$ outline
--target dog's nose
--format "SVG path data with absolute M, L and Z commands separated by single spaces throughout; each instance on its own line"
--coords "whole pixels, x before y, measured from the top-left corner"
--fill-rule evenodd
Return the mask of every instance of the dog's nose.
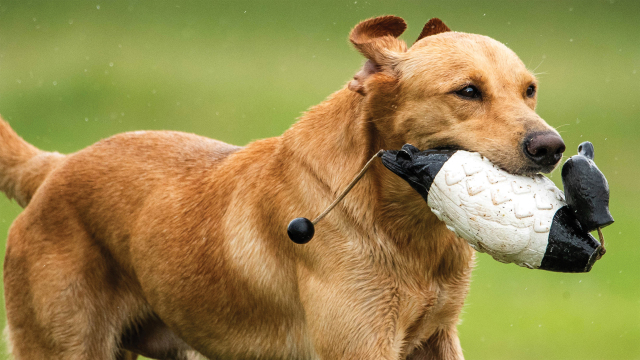
M 542 133 L 536 133 L 527 135 L 524 145 L 526 155 L 537 164 L 543 166 L 548 166 L 556 164 L 562 157 L 562 155 L 565 150 L 565 145 L 561 137 L 554 132 L 544 132 Z

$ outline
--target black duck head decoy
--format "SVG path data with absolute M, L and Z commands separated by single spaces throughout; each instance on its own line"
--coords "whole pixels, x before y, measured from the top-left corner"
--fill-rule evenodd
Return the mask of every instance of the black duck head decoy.
M 578 155 L 571 156 L 564 164 L 561 172 L 565 195 L 567 203 L 577 219 L 585 230 L 592 231 L 612 224 L 614 220 L 609 210 L 609 188 L 607 180 L 593 161 L 594 155 L 594 148 L 592 143 L 587 141 L 580 144 L 578 148 Z

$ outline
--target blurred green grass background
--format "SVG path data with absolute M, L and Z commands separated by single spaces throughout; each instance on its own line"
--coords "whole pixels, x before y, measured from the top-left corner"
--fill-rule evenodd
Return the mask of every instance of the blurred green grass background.
M 637 143 L 640 132 L 640 1 L 353 1 L 63 1 L 0 1 L 0 113 L 28 141 L 45 150 L 73 152 L 118 132 L 143 129 L 169 129 L 191 132 L 238 144 L 283 133 L 306 108 L 318 103 L 349 80 L 364 61 L 347 42 L 348 31 L 359 21 L 375 15 L 394 14 L 405 17 L 410 27 L 403 37 L 410 45 L 430 17 L 440 17 L 454 30 L 488 35 L 512 47 L 529 68 L 541 74 L 538 113 L 563 134 L 570 156 L 582 140 L 594 142 L 598 166 L 608 177 L 611 189 L 611 209 L 617 223 L 604 230 L 608 243 L 606 256 L 587 274 L 561 274 L 529 270 L 496 262 L 486 255 L 480 254 L 459 330 L 466 359 L 640 359 L 640 244 L 637 239 L 640 163 Z M 0 199 L 0 241 L 5 242 L 8 227 L 22 209 L 4 198 Z M 559 184 L 559 171 L 551 176 Z

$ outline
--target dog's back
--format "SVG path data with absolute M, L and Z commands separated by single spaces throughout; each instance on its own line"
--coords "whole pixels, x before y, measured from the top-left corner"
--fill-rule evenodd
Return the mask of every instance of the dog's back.
M 22 207 L 26 207 L 38 189 L 53 169 L 68 159 L 75 163 L 88 160 L 94 167 L 89 168 L 84 164 L 77 166 L 70 164 L 65 168 L 68 173 L 77 173 L 82 177 L 93 171 L 111 172 L 114 170 L 139 166 L 138 170 L 132 173 L 150 180 L 156 175 L 162 177 L 160 168 L 166 172 L 179 171 L 183 176 L 182 167 L 191 170 L 196 167 L 203 169 L 212 166 L 239 148 L 222 142 L 191 134 L 167 131 L 142 131 L 120 134 L 104 140 L 76 154 L 64 155 L 54 152 L 46 152 L 38 149 L 25 141 L 15 133 L 8 123 L 0 118 L 0 190 L 10 198 L 15 199 Z M 126 161 L 119 157 L 124 152 L 127 157 Z

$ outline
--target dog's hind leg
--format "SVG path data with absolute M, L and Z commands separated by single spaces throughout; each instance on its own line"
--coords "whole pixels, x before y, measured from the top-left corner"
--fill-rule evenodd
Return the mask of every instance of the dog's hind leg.
M 132 327 L 123 333 L 121 344 L 122 348 L 149 358 L 164 360 L 190 360 L 199 358 L 197 353 L 188 345 L 183 341 L 163 322 L 156 315 L 152 314 L 151 315 L 139 321 Z
M 407 360 L 463 360 L 464 358 L 458 337 L 456 328 L 451 328 L 453 329 L 439 330 L 434 334 L 419 348 L 415 350 L 412 354 L 407 357 Z
M 136 360 L 138 357 L 138 355 L 128 351 L 122 350 L 117 354 L 116 359 L 117 360 Z
M 138 287 L 114 262 L 109 253 L 86 233 L 75 218 L 66 214 L 64 222 L 51 226 L 53 215 L 33 214 L 29 207 L 18 218 L 12 227 L 8 238 L 4 269 L 5 300 L 12 353 L 15 360 L 71 360 L 114 360 L 118 354 L 120 333 L 134 319 L 138 318 L 145 307 L 144 302 L 136 291 Z

